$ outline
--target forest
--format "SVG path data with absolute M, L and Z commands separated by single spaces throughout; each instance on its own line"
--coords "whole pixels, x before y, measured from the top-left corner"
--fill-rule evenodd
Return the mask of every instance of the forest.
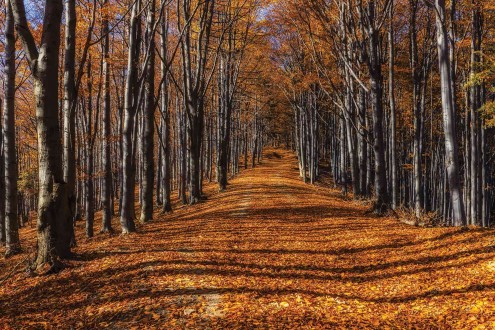
M 0 328 L 185 328 L 189 329 L 338 328 L 495 329 L 495 136 L 495 0 L 2 0 L 0 6 L 0 254 Z

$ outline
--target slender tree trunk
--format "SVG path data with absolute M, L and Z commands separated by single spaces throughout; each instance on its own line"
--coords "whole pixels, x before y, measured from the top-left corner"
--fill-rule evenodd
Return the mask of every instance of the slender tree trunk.
M 231 64 L 229 60 L 230 55 L 221 55 L 219 78 L 219 106 L 217 119 L 218 121 L 217 127 L 218 131 L 217 162 L 217 179 L 220 191 L 227 189 L 228 173 L 228 157 L 231 133 L 232 109 L 232 101 L 230 100 L 231 88 L 230 79 L 231 81 L 230 73 L 231 75 L 230 68 Z
M 92 88 L 93 88 L 91 72 L 92 68 L 91 61 L 91 56 L 87 62 L 87 90 L 88 96 L 86 106 L 87 107 L 85 128 L 86 162 L 85 166 L 86 170 L 85 177 L 85 189 L 86 201 L 85 205 L 86 225 L 86 235 L 89 239 L 94 236 L 94 212 L 95 208 L 94 203 L 94 183 L 93 179 L 94 155 L 92 133 L 93 135 L 93 103 Z
M 412 72 L 413 94 L 412 98 L 414 110 L 414 141 L 413 164 L 413 186 L 414 192 L 413 197 L 415 216 L 420 219 L 423 208 L 422 188 L 423 184 L 422 175 L 422 159 L 421 140 L 423 127 L 422 126 L 421 83 L 422 85 L 422 79 L 418 62 L 418 53 L 416 23 L 418 7 L 418 0 L 410 0 L 411 13 L 410 22 L 410 61 Z
M 171 155 L 172 151 L 171 146 L 171 135 L 169 101 L 169 89 L 167 77 L 168 74 L 165 61 L 168 59 L 167 51 L 168 53 L 168 43 L 167 39 L 168 35 L 168 13 L 161 21 L 161 52 L 162 60 L 161 69 L 162 79 L 164 80 L 161 92 L 161 101 L 162 103 L 161 108 L 162 114 L 161 118 L 162 124 L 162 141 L 164 145 L 163 154 L 163 165 L 162 169 L 163 185 L 163 212 L 172 212 L 171 195 L 171 174 L 172 170 Z
M 72 222 L 71 231 L 71 245 L 75 247 L 75 235 L 74 231 L 77 203 L 75 186 L 76 180 L 75 139 L 76 139 L 75 126 L 76 95 L 75 76 L 75 58 L 76 36 L 76 7 L 75 0 L 66 0 L 65 5 L 66 22 L 65 35 L 64 75 L 63 84 L 63 90 L 64 94 L 63 107 L 63 171 L 64 179 L 67 184 L 67 193 L 69 201 L 69 210 L 71 213 Z
M 362 194 L 367 197 L 369 195 L 367 181 L 368 154 L 368 150 L 366 124 L 366 109 L 366 91 L 361 88 L 359 92 L 359 110 L 360 132 L 359 136 L 360 154 L 360 172 L 361 176 L 360 181 Z
M 103 209 L 102 216 L 102 225 L 101 232 L 111 232 L 113 231 L 111 223 L 113 207 L 112 196 L 112 178 L 111 145 L 111 107 L 110 84 L 110 75 L 109 52 L 110 43 L 109 34 L 109 27 L 108 16 L 104 15 L 102 23 L 103 45 L 104 58 L 103 61 L 103 92 L 104 96 L 102 132 L 102 161 L 103 173 L 102 196 L 102 205 Z M 103 7 L 108 8 L 108 0 L 104 0 Z
M 148 5 L 147 21 L 146 40 L 146 48 L 149 52 L 146 70 L 145 93 L 145 108 L 143 112 L 144 127 L 143 128 L 143 178 L 142 183 L 143 193 L 142 210 L 140 219 L 142 223 L 150 222 L 153 218 L 153 201 L 154 179 L 155 166 L 154 161 L 154 142 L 155 98 L 154 94 L 155 86 L 155 35 L 154 31 L 155 19 L 155 1 L 151 0 Z
M 14 20 L 10 0 L 6 0 L 6 20 L 5 24 L 6 28 L 5 39 L 5 63 L 4 72 L 5 82 L 4 87 L 5 97 L 3 113 L 3 149 L 5 165 L 4 169 L 5 173 L 5 211 L 6 256 L 11 256 L 21 251 L 18 228 L 17 199 L 17 179 L 18 175 L 17 170 L 16 140 L 15 127 L 15 49 Z
M 353 131 L 352 123 L 354 119 L 350 117 L 354 115 L 355 111 L 354 109 L 352 95 L 352 87 L 348 87 L 347 96 L 347 114 L 345 111 L 343 115 L 346 127 L 345 128 L 346 134 L 347 150 L 349 158 L 349 163 L 351 171 L 354 198 L 357 198 L 361 195 L 359 179 L 360 181 L 359 170 L 358 157 L 358 153 L 356 149 L 356 144 L 355 137 Z
M 191 205 L 200 202 L 202 198 L 201 187 L 201 173 L 200 164 L 203 129 L 203 117 L 202 110 L 202 106 L 198 106 L 198 114 L 193 116 L 190 120 L 188 129 L 189 145 L 189 173 L 190 177 L 189 190 L 190 194 L 189 198 L 189 202 Z
M 480 155 L 481 148 L 480 143 L 481 118 L 479 118 L 479 111 L 481 107 L 481 84 L 473 82 L 471 89 L 471 100 L 470 115 L 471 119 L 470 132 L 470 154 L 470 189 L 470 223 L 474 225 L 478 225 L 480 220 L 481 210 L 482 185 L 481 178 L 482 167 L 480 166 L 481 162 Z M 480 61 L 481 41 L 482 37 L 481 32 L 481 15 L 479 5 L 473 0 L 472 3 L 474 7 L 472 13 L 472 36 L 471 59 L 471 74 L 474 79 L 480 69 Z
M 133 4 L 130 22 L 129 41 L 129 48 L 127 68 L 127 74 L 124 101 L 124 111 L 122 157 L 123 170 L 122 183 L 122 203 L 120 219 L 123 234 L 127 234 L 136 230 L 134 221 L 135 217 L 135 163 L 134 136 L 137 96 L 137 64 L 139 59 L 140 41 L 139 30 L 138 26 L 140 23 L 140 0 L 138 0 Z
M 455 226 L 466 226 L 467 224 L 459 176 L 458 153 L 458 148 L 456 139 L 455 118 L 453 94 L 453 83 L 451 75 L 451 71 L 449 53 L 448 35 L 445 23 L 445 0 L 435 0 L 437 32 L 438 57 L 439 61 L 443 117 L 445 141 L 445 165 L 447 173 L 450 195 L 450 200 L 452 204 L 452 221 Z
M 389 91 L 390 113 L 391 118 L 390 119 L 391 134 L 390 139 L 390 152 L 391 156 L 390 160 L 391 182 L 391 206 L 394 210 L 398 207 L 399 189 L 398 181 L 397 177 L 398 173 L 397 165 L 396 136 L 396 113 L 395 90 L 395 44 L 394 37 L 393 14 L 394 1 L 392 1 L 390 12 L 389 46 Z

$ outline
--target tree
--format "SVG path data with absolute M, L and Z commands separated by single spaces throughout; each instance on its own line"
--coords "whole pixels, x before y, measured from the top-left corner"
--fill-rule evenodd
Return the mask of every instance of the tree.
M 188 140 L 189 190 L 190 194 L 189 199 L 190 204 L 196 204 L 202 199 L 200 162 L 204 123 L 204 113 L 207 89 L 211 81 L 212 73 L 214 69 L 208 74 L 208 67 L 211 49 L 210 40 L 214 14 L 215 0 L 207 0 L 197 3 L 194 8 L 191 0 L 180 0 L 181 4 L 178 15 L 178 25 L 180 29 L 184 28 L 184 35 L 181 39 L 181 59 L 183 79 L 183 89 L 184 105 L 187 116 L 187 132 Z M 199 32 L 194 32 L 192 26 L 188 22 L 193 20 L 196 22 Z
M 220 192 L 226 189 L 228 180 L 229 150 L 231 139 L 231 132 L 232 114 L 237 92 L 239 75 L 241 70 L 240 66 L 243 62 L 244 53 L 250 28 L 251 22 L 242 22 L 240 18 L 246 15 L 245 3 L 238 7 L 234 7 L 233 1 L 227 1 L 224 5 L 225 9 L 221 10 L 219 14 L 222 27 L 222 33 L 226 34 L 225 40 L 221 40 L 226 44 L 220 46 L 220 62 L 218 76 L 218 94 L 217 134 L 218 138 L 216 170 L 219 188 Z
M 134 208 L 135 186 L 135 148 L 134 146 L 135 118 L 138 100 L 139 88 L 137 84 L 137 70 L 140 51 L 141 37 L 139 31 L 140 22 L 141 0 L 133 1 L 130 21 L 129 40 L 129 47 L 127 69 L 128 70 L 125 84 L 124 111 L 122 157 L 123 172 L 122 181 L 122 196 L 120 220 L 122 229 L 122 233 L 126 234 L 135 231 L 135 212 Z
M 161 14 L 163 15 L 160 26 L 161 26 L 161 78 L 163 82 L 163 85 L 161 89 L 161 125 L 160 129 L 161 135 L 161 147 L 163 158 L 162 163 L 161 174 L 163 182 L 161 184 L 163 190 L 162 205 L 163 212 L 172 212 L 171 193 L 171 174 L 172 170 L 171 153 L 171 126 L 170 119 L 171 115 L 169 82 L 168 77 L 169 64 L 168 47 L 169 19 L 168 10 Z
M 453 94 L 453 82 L 451 74 L 451 62 L 449 56 L 449 42 L 445 13 L 445 0 L 435 0 L 434 7 L 436 15 L 438 57 L 440 74 L 443 117 L 445 144 L 445 165 L 447 173 L 450 195 L 452 206 L 452 220 L 454 225 L 459 226 L 466 226 L 467 222 L 462 195 L 462 191 L 460 183 L 459 170 L 458 146 L 456 139 L 456 132 Z
M 103 47 L 103 97 L 104 99 L 102 125 L 102 159 L 103 173 L 102 196 L 103 213 L 102 218 L 102 232 L 111 232 L 113 231 L 111 223 L 113 203 L 112 202 L 112 179 L 111 144 L 110 140 L 111 134 L 111 108 L 110 71 L 109 56 L 110 44 L 108 12 L 103 14 L 102 27 Z M 108 10 L 108 0 L 104 0 L 102 7 Z
M 18 229 L 17 198 L 17 181 L 18 177 L 17 168 L 15 118 L 15 77 L 16 73 L 15 64 L 15 49 L 14 20 L 12 11 L 12 7 L 9 0 L 7 0 L 6 5 L 7 15 L 6 20 L 5 71 L 5 97 L 3 113 L 3 142 L 5 181 L 5 222 L 6 244 L 6 256 L 11 256 L 20 252 L 21 250 Z
M 75 148 L 76 142 L 75 124 L 76 86 L 75 78 L 76 29 L 77 20 L 76 15 L 76 0 L 67 0 L 65 3 L 66 24 L 65 35 L 65 47 L 64 66 L 63 89 L 64 96 L 62 113 L 63 111 L 63 174 L 64 180 L 67 184 L 67 193 L 72 221 L 75 222 L 77 204 L 75 192 L 76 176 L 76 152 Z M 74 224 L 71 227 L 71 244 L 75 246 Z
M 62 150 L 59 119 L 58 114 L 58 73 L 60 42 L 60 31 L 63 8 L 62 0 L 45 1 L 42 37 L 38 48 L 28 24 L 23 0 L 13 0 L 11 4 L 15 21 L 16 30 L 20 38 L 29 63 L 35 84 L 36 112 L 38 144 L 39 182 L 38 214 L 37 231 L 38 239 L 36 257 L 33 264 L 33 268 L 38 269 L 46 265 L 50 266 L 49 270 L 54 271 L 58 270 L 61 264 L 59 258 L 67 257 L 71 254 L 70 243 L 70 228 L 71 224 L 67 187 L 63 177 L 62 158 Z
M 155 1 L 151 0 L 148 5 L 147 19 L 145 41 L 147 52 L 147 59 L 145 71 L 145 105 L 143 111 L 143 118 L 144 122 L 143 133 L 143 178 L 142 182 L 143 194 L 143 199 L 141 217 L 141 222 L 144 223 L 151 221 L 153 217 L 153 198 L 155 169 L 154 160 L 155 109 L 155 43 Z
M 368 45 L 366 61 L 368 66 L 369 72 L 371 91 L 371 96 L 373 107 L 373 125 L 374 141 L 373 145 L 375 164 L 375 183 L 376 211 L 381 213 L 387 209 L 390 205 L 390 198 L 387 189 L 385 153 L 385 144 L 383 128 L 383 85 L 382 62 L 381 53 L 379 49 L 382 31 L 383 21 L 386 19 L 388 10 L 390 10 L 390 0 L 385 0 L 381 7 L 373 0 L 369 0 L 367 5 L 361 5 L 361 17 L 367 37 L 367 41 Z
M 395 210 L 398 206 L 399 190 L 397 162 L 397 158 L 396 137 L 397 137 L 396 130 L 397 126 L 396 121 L 397 114 L 395 92 L 395 48 L 393 15 L 394 11 L 394 0 L 391 0 L 389 15 L 390 24 L 389 33 L 389 93 L 390 117 L 390 123 L 391 129 L 390 133 L 391 137 L 390 142 L 390 148 L 391 158 L 390 165 L 391 179 L 390 177 L 391 185 L 391 207 Z

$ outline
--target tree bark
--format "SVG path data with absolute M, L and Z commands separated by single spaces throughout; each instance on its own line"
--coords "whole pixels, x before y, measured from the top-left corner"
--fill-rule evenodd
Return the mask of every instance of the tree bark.
M 198 203 L 202 198 L 201 184 L 202 176 L 200 164 L 202 145 L 204 118 L 205 95 L 207 91 L 209 82 L 206 71 L 209 58 L 211 29 L 215 4 L 215 0 L 208 0 L 197 4 L 200 9 L 192 11 L 192 4 L 190 0 L 182 0 L 182 10 L 178 18 L 180 28 L 184 22 L 184 35 L 181 41 L 182 68 L 184 92 L 184 104 L 187 115 L 187 126 L 189 153 L 188 161 L 189 169 L 189 203 L 192 204 Z M 190 22 L 194 17 L 196 11 L 198 16 L 197 25 L 200 32 L 193 32 Z M 195 52 L 193 57 L 192 47 L 193 40 L 195 40 Z
M 6 245 L 6 256 L 8 257 L 16 254 L 21 251 L 18 228 L 19 226 L 17 210 L 17 181 L 18 177 L 16 147 L 15 118 L 15 49 L 14 20 L 10 0 L 6 0 L 6 20 L 5 24 L 6 28 L 5 39 L 5 65 L 4 69 L 5 79 L 4 89 L 5 95 L 3 114 L 3 149 L 5 165 L 4 169 L 5 173 L 5 223 Z
M 23 0 L 13 0 L 12 5 L 17 33 L 20 37 L 30 65 L 35 84 L 34 91 L 36 102 L 36 110 L 38 145 L 39 179 L 39 192 L 37 232 L 38 238 L 36 257 L 32 268 L 38 269 L 48 264 L 52 272 L 58 270 L 60 265 L 59 257 L 67 257 L 71 254 L 70 247 L 70 231 L 71 221 L 67 191 L 67 186 L 63 177 L 61 136 L 58 112 L 58 76 L 60 41 L 60 31 L 63 5 L 61 0 L 46 1 L 41 44 L 39 50 L 36 44 L 27 22 Z
M 161 90 L 161 108 L 162 114 L 161 118 L 162 128 L 163 158 L 162 170 L 163 186 L 163 201 L 162 212 L 172 212 L 171 195 L 171 173 L 172 169 L 171 156 L 171 135 L 169 103 L 170 98 L 169 95 L 169 86 L 167 77 L 168 75 L 166 64 L 168 57 L 168 13 L 166 13 L 165 17 L 162 18 L 161 27 L 161 54 L 162 60 L 161 67 L 161 71 L 163 82 L 163 86 Z
M 438 56 L 440 72 L 441 90 L 445 144 L 445 164 L 449 186 L 450 198 L 452 205 L 452 221 L 455 226 L 466 226 L 467 224 L 460 182 L 458 159 L 458 148 L 456 138 L 455 118 L 453 94 L 453 83 L 451 75 L 451 62 L 449 56 L 449 47 L 448 34 L 445 22 L 445 0 L 435 0 L 435 4 L 437 31 L 437 36 Z
M 102 221 L 102 227 L 101 232 L 113 232 L 111 222 L 113 205 L 112 200 L 112 169 L 110 144 L 111 132 L 111 108 L 110 85 L 110 75 L 109 52 L 110 41 L 109 38 L 109 26 L 108 17 L 105 13 L 102 23 L 103 45 L 104 58 L 103 61 L 103 80 L 104 107 L 103 105 L 102 154 L 103 179 L 102 190 L 102 204 L 103 208 Z M 103 5 L 105 9 L 108 5 L 108 0 L 104 0 Z
M 395 88 L 395 45 L 394 36 L 393 15 L 394 1 L 392 0 L 391 4 L 390 15 L 389 44 L 389 91 L 390 113 L 390 125 L 391 129 L 390 134 L 390 149 L 391 158 L 390 156 L 391 185 L 391 206 L 394 210 L 398 207 L 399 193 L 399 186 L 397 177 L 398 173 L 397 165 L 396 130 L 396 111 Z
M 368 64 L 369 68 L 371 88 L 371 95 L 373 106 L 373 124 L 374 142 L 373 147 L 375 158 L 375 192 L 376 204 L 375 208 L 378 213 L 383 213 L 388 208 L 390 203 L 387 188 L 386 174 L 385 153 L 385 144 L 383 128 L 383 77 L 379 47 L 380 43 L 380 39 L 379 32 L 374 25 L 377 18 L 376 14 L 375 1 L 369 1 L 367 6 L 368 20 L 369 54 Z
M 93 176 L 94 170 L 94 150 L 92 134 L 93 136 L 93 115 L 92 88 L 93 88 L 91 72 L 92 68 L 91 63 L 91 56 L 87 62 L 87 90 L 88 96 L 86 106 L 85 137 L 86 154 L 85 175 L 84 183 L 85 185 L 85 191 L 86 199 L 85 197 L 86 235 L 89 239 L 94 236 L 94 213 L 95 209 L 94 202 L 94 180 Z
M 471 155 L 470 160 L 470 203 L 470 223 L 474 225 L 480 224 L 482 191 L 483 187 L 481 179 L 481 175 L 482 169 L 480 160 L 481 142 L 480 135 L 481 125 L 481 119 L 479 115 L 479 111 L 481 107 L 481 87 L 480 83 L 476 82 L 476 78 L 481 66 L 480 56 L 482 35 L 481 26 L 481 14 L 479 4 L 473 0 L 472 4 L 474 7 L 472 13 L 472 35 L 471 58 L 471 75 L 473 80 L 471 90 L 471 98 L 470 116 L 471 120 L 470 135 L 470 151 Z
M 136 230 L 134 221 L 135 217 L 135 155 L 134 150 L 133 135 L 135 127 L 135 120 L 137 101 L 137 64 L 139 59 L 140 49 L 140 37 L 138 34 L 138 26 L 140 23 L 140 0 L 138 0 L 133 4 L 130 22 L 129 39 L 129 47 L 127 69 L 127 74 L 124 101 L 124 113 L 122 151 L 123 176 L 122 179 L 122 204 L 120 217 L 120 221 L 123 234 L 127 234 Z
M 143 195 L 141 215 L 140 219 L 141 223 L 147 223 L 153 219 L 153 197 L 155 168 L 154 159 L 154 142 L 155 98 L 154 94 L 155 86 L 155 35 L 154 31 L 155 19 L 155 1 L 151 0 L 148 5 L 146 36 L 146 48 L 148 51 L 148 56 L 146 65 L 145 96 L 145 108 L 143 112 L 143 119 L 144 123 L 143 132 L 143 178 L 142 183 Z
M 413 197 L 414 209 L 416 217 L 420 219 L 423 208 L 423 202 L 422 189 L 423 185 L 422 174 L 422 152 L 421 148 L 422 126 L 422 115 L 421 92 L 422 79 L 419 65 L 418 54 L 417 26 L 416 26 L 418 6 L 418 0 L 410 0 L 411 13 L 410 22 L 410 63 L 412 72 L 413 94 L 412 100 L 414 111 L 414 138 L 413 161 L 413 186 L 414 192 Z
M 219 89 L 217 122 L 217 127 L 218 131 L 217 135 L 218 139 L 217 154 L 217 179 L 220 192 L 227 188 L 228 157 L 230 141 L 231 129 L 232 100 L 230 98 L 231 90 L 231 85 L 230 68 L 231 64 L 229 60 L 231 55 L 227 54 L 225 55 L 221 55 L 219 78 Z
M 71 229 L 71 245 L 76 246 L 74 229 L 77 204 L 75 187 L 76 183 L 76 171 L 75 148 L 76 139 L 75 128 L 76 91 L 75 80 L 75 58 L 76 36 L 76 9 L 75 0 L 66 0 L 65 5 L 66 22 L 65 35 L 64 75 L 63 82 L 63 91 L 64 95 L 63 106 L 63 165 L 64 179 L 67 185 L 67 192 L 69 203 L 69 210 L 71 213 L 72 224 Z

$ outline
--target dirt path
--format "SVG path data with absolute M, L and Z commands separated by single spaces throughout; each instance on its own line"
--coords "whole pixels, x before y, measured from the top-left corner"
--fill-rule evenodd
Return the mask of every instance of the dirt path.
M 139 229 L 139 233 L 125 237 L 100 235 L 89 241 L 80 236 L 76 252 L 80 260 L 70 261 L 70 267 L 58 275 L 32 278 L 23 273 L 16 274 L 0 286 L 0 328 L 13 327 L 42 328 L 45 324 L 66 328 L 143 328 L 173 329 L 274 328 L 287 329 L 342 328 L 472 328 L 483 323 L 487 329 L 495 329 L 495 232 L 482 230 L 460 231 L 453 229 L 424 229 L 407 226 L 392 219 L 375 218 L 365 215 L 365 206 L 342 199 L 330 188 L 305 186 L 299 179 L 294 156 L 286 152 L 270 151 L 261 167 L 245 171 L 231 183 L 227 192 L 217 194 L 213 185 L 205 187 L 209 198 L 205 203 L 190 207 L 180 207 L 171 215 L 156 215 L 156 221 Z M 26 255 L 0 264 L 6 270 Z M 22 237 L 32 237 L 32 230 L 23 230 Z

